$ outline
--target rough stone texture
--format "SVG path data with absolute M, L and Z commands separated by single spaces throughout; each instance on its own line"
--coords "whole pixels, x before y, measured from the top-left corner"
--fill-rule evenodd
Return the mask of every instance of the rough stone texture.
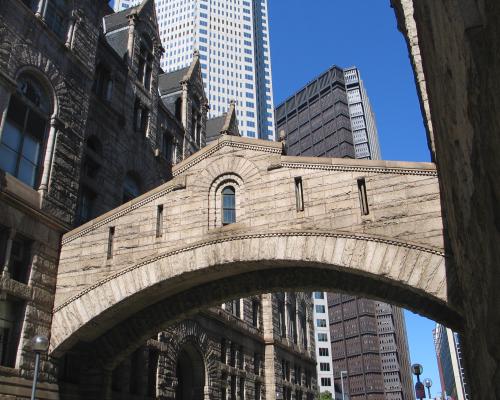
M 204 294 L 204 304 L 220 303 L 226 298 L 243 295 L 250 275 L 262 276 L 276 268 L 301 267 L 312 271 L 301 279 L 282 287 L 301 289 L 309 286 L 318 270 L 373 277 L 373 284 L 360 288 L 360 292 L 383 298 L 456 326 L 459 322 L 455 306 L 448 303 L 439 196 L 436 174 L 432 164 L 379 162 L 280 156 L 282 144 L 225 136 L 174 167 L 172 181 L 64 235 L 61 253 L 50 348 L 57 355 L 76 344 L 76 340 L 95 341 L 112 326 L 126 325 L 133 314 L 154 304 L 221 280 L 220 290 Z M 221 177 L 236 184 L 243 198 L 237 223 L 220 227 L 215 219 L 211 219 L 212 207 L 221 201 L 210 196 L 212 184 Z M 363 217 L 360 212 L 357 180 L 358 176 L 365 176 L 370 214 Z M 296 211 L 294 179 L 297 175 L 302 177 L 304 196 L 304 211 Z M 161 203 L 166 211 L 161 236 L 157 234 L 157 207 Z M 157 327 L 142 311 L 141 320 L 146 332 Z M 338 282 L 327 279 L 322 282 L 323 289 L 338 289 Z M 115 228 L 111 255 L 108 259 L 109 227 Z M 264 291 L 275 288 L 273 281 L 260 283 Z M 393 297 L 385 290 L 392 285 L 401 295 Z M 233 287 L 222 286 L 223 279 L 231 280 Z M 191 308 L 196 310 L 198 302 L 194 296 Z M 182 307 L 184 314 L 191 307 L 188 303 Z M 247 282 L 240 282 L 239 275 L 246 276 Z
M 463 327 L 464 349 L 472 395 L 481 399 L 500 399 L 500 349 L 498 337 L 500 330 L 500 295 L 498 288 L 500 277 L 498 262 L 500 255 L 499 190 L 500 160 L 497 153 L 500 143 L 500 106 L 498 94 L 500 90 L 500 2 L 490 0 L 447 0 L 443 1 L 425 0 L 419 1 L 399 0 L 394 2 L 397 7 L 400 26 L 409 43 L 418 34 L 419 50 L 414 54 L 419 54 L 428 94 L 433 136 L 429 139 L 435 143 L 435 158 L 439 175 L 444 219 L 447 236 L 446 249 L 454 258 L 456 266 L 449 274 L 463 304 L 465 323 Z M 401 10 L 411 8 L 413 2 L 415 24 L 407 17 L 403 19 Z

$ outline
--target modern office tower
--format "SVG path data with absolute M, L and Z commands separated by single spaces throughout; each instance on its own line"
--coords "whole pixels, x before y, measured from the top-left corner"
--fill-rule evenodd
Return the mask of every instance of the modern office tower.
M 322 295 L 327 298 L 328 312 L 324 317 L 315 317 L 317 355 L 327 345 L 318 341 L 318 336 L 325 337 L 318 327 L 318 319 L 328 321 L 330 332 L 332 365 L 335 385 L 339 384 L 341 371 L 348 371 L 344 377 L 344 389 L 351 399 L 377 399 L 402 400 L 413 399 L 413 392 L 403 310 L 385 303 L 341 294 L 326 293 Z M 333 66 L 292 95 L 276 108 L 277 135 L 285 137 L 287 155 L 294 155 L 379 159 L 380 153 L 375 120 L 366 91 L 357 68 L 344 69 Z M 325 373 L 319 363 L 317 368 L 320 390 L 325 392 L 321 378 Z M 315 298 L 315 305 L 324 300 Z
M 293 155 L 339 157 L 355 158 L 355 156 L 346 89 L 342 68 L 332 66 L 329 70 L 313 80 L 286 100 L 276 108 L 275 116 L 278 136 L 284 132 L 286 136 L 286 144 L 287 154 Z
M 155 0 L 160 37 L 165 51 L 161 59 L 161 68 L 168 73 L 188 66 L 195 50 L 199 50 L 205 89 L 210 105 L 209 118 L 220 116 L 226 111 L 231 100 L 236 100 L 239 131 L 242 136 L 255 137 L 272 140 L 274 136 L 274 125 L 271 60 L 269 37 L 267 0 Z M 115 0 L 115 11 L 123 10 L 140 3 L 140 0 Z
M 375 118 L 371 105 L 358 69 L 355 67 L 345 68 L 344 72 L 352 129 L 355 153 L 355 157 L 359 159 L 381 159 L 381 155 Z
M 442 395 L 443 397 L 448 396 L 456 400 L 466 400 L 470 398 L 468 392 L 468 385 L 465 377 L 465 373 L 461 351 L 461 346 L 459 336 L 450 329 L 436 323 L 436 327 L 433 331 L 434 341 L 439 370 Z
M 329 391 L 333 396 L 335 392 L 332 361 L 331 346 L 327 297 L 326 292 L 313 292 L 313 298 L 314 312 L 313 310 L 315 332 L 316 348 L 317 371 L 318 377 L 317 376 L 319 391 L 322 392 Z

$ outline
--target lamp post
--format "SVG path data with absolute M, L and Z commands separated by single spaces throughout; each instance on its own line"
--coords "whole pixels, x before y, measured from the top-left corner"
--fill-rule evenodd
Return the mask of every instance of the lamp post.
M 424 378 L 424 384 L 427 389 L 428 389 L 428 395 L 429 399 L 432 399 L 431 392 L 430 393 L 430 388 L 432 385 L 432 380 L 430 378 L 426 378 L 425 380 Z
M 411 368 L 414 375 L 416 375 L 417 379 L 417 383 L 415 384 L 415 388 L 416 398 L 421 400 L 425 398 L 425 390 L 424 386 L 420 381 L 420 376 L 423 372 L 423 368 L 421 364 L 413 364 Z
M 344 387 L 343 375 L 345 374 L 347 377 L 348 371 L 344 371 L 346 370 L 340 372 L 341 384 L 342 396 L 342 400 L 345 400 Z
M 36 387 L 37 383 L 39 368 L 40 358 L 40 354 L 46 352 L 48 348 L 49 343 L 47 337 L 40 335 L 36 335 L 32 340 L 32 349 L 35 353 L 35 367 L 33 381 L 32 389 L 31 400 L 35 400 Z

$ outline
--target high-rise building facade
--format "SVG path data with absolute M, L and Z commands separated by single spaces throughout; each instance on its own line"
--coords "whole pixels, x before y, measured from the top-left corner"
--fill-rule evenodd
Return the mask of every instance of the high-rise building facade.
M 313 298 L 314 312 L 313 310 L 315 332 L 316 348 L 317 372 L 318 376 L 317 379 L 320 392 L 330 392 L 333 396 L 335 392 L 331 349 L 331 345 L 327 297 L 326 292 L 313 292 Z
M 188 66 L 195 50 L 199 51 L 206 94 L 210 103 L 209 118 L 216 117 L 226 112 L 231 99 L 236 101 L 239 131 L 242 136 L 255 137 L 272 140 L 274 136 L 274 125 L 271 59 L 269 37 L 269 22 L 267 0 L 156 0 L 155 4 L 161 41 L 165 50 L 161 60 L 161 68 L 168 73 Z M 115 11 L 123 10 L 138 4 L 141 0 L 115 0 Z
M 444 396 L 449 396 L 456 400 L 468 400 L 470 397 L 468 393 L 468 385 L 465 377 L 465 373 L 462 356 L 460 339 L 458 334 L 440 324 L 436 324 L 436 328 L 433 330 L 433 334 L 440 377 L 441 390 L 443 398 L 448 398 Z
M 381 159 L 381 155 L 375 116 L 373 112 L 369 98 L 359 71 L 356 67 L 345 68 L 344 72 L 352 129 L 355 154 L 355 157 L 359 159 Z
M 303 88 L 277 106 L 275 114 L 277 130 L 277 135 L 286 134 L 286 144 L 287 154 L 293 155 L 339 157 L 355 158 L 349 111 L 343 69 L 333 66 L 329 70 L 310 82 Z
M 315 297 L 316 352 L 318 359 L 318 384 L 321 392 L 332 391 L 327 378 L 332 376 L 338 384 L 342 370 L 348 372 L 344 375 L 344 389 L 351 399 L 409 400 L 413 398 L 411 375 L 403 311 L 399 308 L 382 302 L 345 295 L 319 292 Z M 320 156 L 377 159 L 381 157 L 375 120 L 368 96 L 358 69 L 354 67 L 345 70 L 334 65 L 276 107 L 277 135 L 286 137 L 286 150 L 288 155 Z M 321 370 L 320 352 L 325 353 L 331 353 L 331 372 L 327 375 L 325 361 Z M 329 327 L 330 344 L 321 342 L 325 322 Z M 323 315 L 317 313 L 327 298 L 327 313 Z

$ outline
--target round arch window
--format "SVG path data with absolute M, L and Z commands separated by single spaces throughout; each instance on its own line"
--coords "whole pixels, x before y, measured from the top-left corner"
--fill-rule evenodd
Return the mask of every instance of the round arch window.
M 29 75 L 22 75 L 18 81 L 17 93 L 11 97 L 3 131 L 1 132 L 0 147 L 0 168 L 4 170 L 34 188 L 38 180 L 41 161 L 41 156 L 51 110 L 51 102 L 49 96 L 36 79 Z
M 222 195 L 222 221 L 223 225 L 227 225 L 236 222 L 236 201 L 235 190 L 233 186 L 227 186 L 223 188 L 221 195 Z

